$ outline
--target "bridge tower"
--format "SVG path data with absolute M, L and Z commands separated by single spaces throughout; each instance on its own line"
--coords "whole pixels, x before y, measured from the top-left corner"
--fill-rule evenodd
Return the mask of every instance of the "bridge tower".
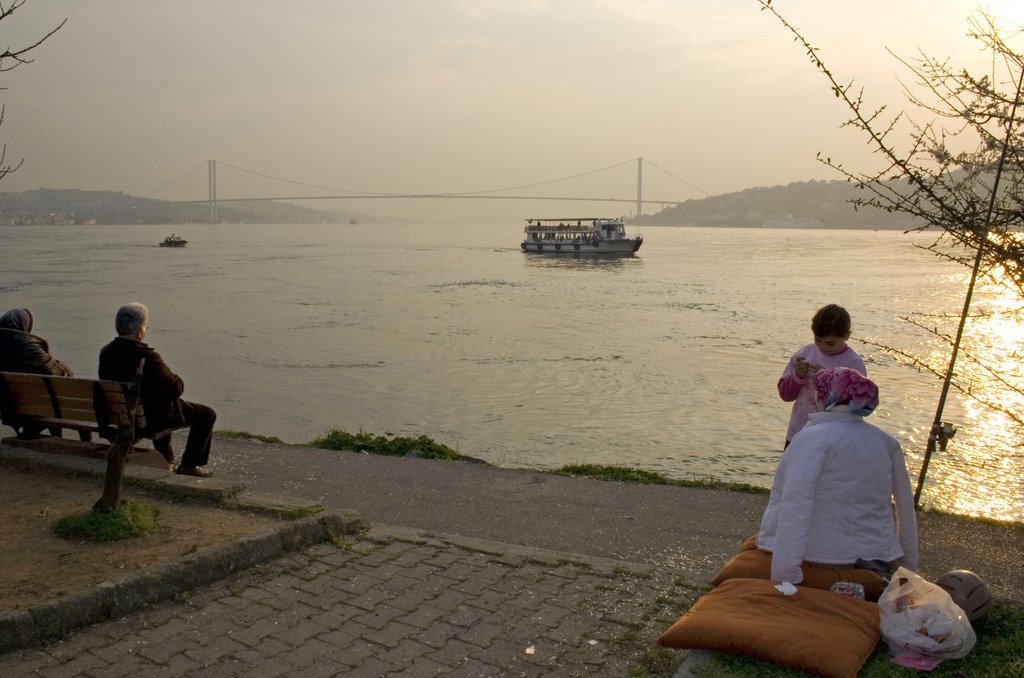
M 216 188 L 216 161 L 211 159 L 208 162 L 208 192 L 209 220 L 212 225 L 218 223 Z
M 636 217 L 641 217 L 643 208 L 642 193 L 643 158 L 638 156 L 637 163 L 637 179 L 636 202 Z

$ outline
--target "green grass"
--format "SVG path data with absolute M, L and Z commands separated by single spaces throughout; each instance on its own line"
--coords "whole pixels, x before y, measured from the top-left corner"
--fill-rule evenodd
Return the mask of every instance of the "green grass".
M 352 433 L 339 428 L 332 428 L 325 434 L 305 444 L 312 447 L 331 450 L 361 452 L 387 456 L 416 457 L 435 460 L 478 461 L 424 435 L 415 438 L 395 436 L 389 432 L 377 435 L 362 431 Z M 767 494 L 769 489 L 744 483 L 728 482 L 713 478 L 672 479 L 660 473 L 623 466 L 584 464 L 563 466 L 551 472 L 558 475 L 594 478 L 604 480 L 737 491 L 755 494 Z M 242 431 L 220 430 L 214 435 L 223 438 L 260 441 L 265 443 L 288 444 L 276 437 L 254 434 Z
M 375 435 L 361 431 L 355 434 L 339 429 L 331 429 L 326 434 L 311 441 L 310 446 L 323 449 L 356 451 L 388 456 L 413 456 L 427 459 L 448 460 L 463 460 L 467 458 L 446 445 L 439 443 L 424 435 L 415 438 L 403 437 L 396 437 L 389 433 L 382 435 Z
M 858 678 L 919 678 L 926 675 L 930 678 L 963 678 L 975 676 L 989 678 L 1019 678 L 1024 675 L 1024 609 L 1007 603 L 995 602 L 985 620 L 976 627 L 977 643 L 972 653 L 963 659 L 943 661 L 933 672 L 925 673 L 893 664 L 885 642 L 880 642 L 875 651 L 858 674 Z M 739 655 L 716 653 L 697 671 L 696 678 L 806 678 L 806 673 L 787 669 Z
M 277 437 L 250 433 L 242 431 L 237 431 L 229 430 L 216 430 L 213 435 L 218 438 L 250 440 L 256 440 L 264 443 L 286 445 L 284 441 Z
M 325 434 L 305 444 L 312 447 L 331 450 L 361 452 L 387 456 L 416 457 L 435 460 L 478 461 L 424 435 L 415 438 L 395 436 L 389 432 L 378 436 L 361 430 L 354 434 L 339 428 L 332 428 Z M 769 494 L 769 489 L 744 483 L 727 482 L 712 477 L 683 479 L 672 479 L 660 473 L 623 466 L 609 465 L 575 464 L 563 466 L 550 472 L 558 475 L 594 478 L 604 480 L 701 488 L 706 489 L 720 489 L 757 494 Z M 231 430 L 218 430 L 214 435 L 222 438 L 246 440 L 256 440 L 266 443 L 288 445 L 276 437 Z
M 553 471 L 554 474 L 577 477 L 587 477 L 605 480 L 649 484 L 654 484 L 693 487 L 705 489 L 723 489 L 754 494 L 769 494 L 769 489 L 743 483 L 737 483 L 721 481 L 713 478 L 689 479 L 672 479 L 660 473 L 642 470 L 623 466 L 609 465 L 576 464 L 563 466 Z
M 155 507 L 138 500 L 130 499 L 113 512 L 92 511 L 68 515 L 58 521 L 54 526 L 54 531 L 58 536 L 68 539 L 85 539 L 91 541 L 114 541 L 139 536 L 156 527 L 159 509 Z

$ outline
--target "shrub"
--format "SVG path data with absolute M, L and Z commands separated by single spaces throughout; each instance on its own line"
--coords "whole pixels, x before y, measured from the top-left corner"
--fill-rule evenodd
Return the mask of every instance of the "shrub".
M 415 438 L 401 437 L 394 437 L 389 434 L 378 436 L 361 431 L 355 434 L 339 429 L 331 429 L 323 436 L 317 438 L 309 443 L 310 446 L 325 449 L 358 451 L 389 456 L 411 456 L 429 459 L 454 460 L 461 460 L 465 458 L 454 450 L 423 435 Z

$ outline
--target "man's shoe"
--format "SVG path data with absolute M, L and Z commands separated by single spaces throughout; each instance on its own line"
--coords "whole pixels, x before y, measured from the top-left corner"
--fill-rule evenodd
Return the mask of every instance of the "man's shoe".
M 209 477 L 213 475 L 213 471 L 205 469 L 204 467 L 186 467 L 178 466 L 176 473 L 179 475 L 185 475 L 203 478 Z

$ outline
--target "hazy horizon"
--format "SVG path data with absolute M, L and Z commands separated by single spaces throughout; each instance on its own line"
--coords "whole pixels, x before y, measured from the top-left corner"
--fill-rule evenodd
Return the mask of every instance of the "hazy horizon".
M 537 188 L 550 195 L 633 196 L 637 157 L 645 157 L 644 196 L 646 200 L 686 200 L 763 186 L 840 178 L 814 159 L 819 152 L 859 169 L 871 169 L 875 161 L 860 135 L 840 127 L 848 115 L 787 31 L 752 0 L 723 6 L 684 0 L 521 0 L 348 1 L 300 0 L 287 6 L 260 0 L 157 4 L 116 1 L 29 0 L 0 26 L 0 34 L 11 48 L 32 43 L 67 17 L 67 25 L 30 55 L 35 61 L 0 75 L 5 117 L 0 133 L 9 161 L 25 163 L 0 184 L 2 192 L 52 187 L 117 191 L 163 199 L 202 199 L 207 193 L 206 161 L 216 159 L 219 197 L 313 194 L 313 185 L 336 191 L 435 193 L 486 191 L 584 174 L 574 180 Z M 1010 26 L 1024 23 L 1020 3 L 941 0 L 835 6 L 804 0 L 779 0 L 773 4 L 817 49 L 839 80 L 863 86 L 868 104 L 907 108 L 897 79 L 908 74 L 892 55 L 948 57 L 954 65 L 984 65 L 978 44 L 966 37 L 967 18 L 979 5 Z M 350 200 L 307 204 L 318 209 L 339 207 L 384 218 L 444 214 L 457 219 L 535 216 L 540 212 L 632 213 L 632 206 L 463 200 L 405 201 Z

